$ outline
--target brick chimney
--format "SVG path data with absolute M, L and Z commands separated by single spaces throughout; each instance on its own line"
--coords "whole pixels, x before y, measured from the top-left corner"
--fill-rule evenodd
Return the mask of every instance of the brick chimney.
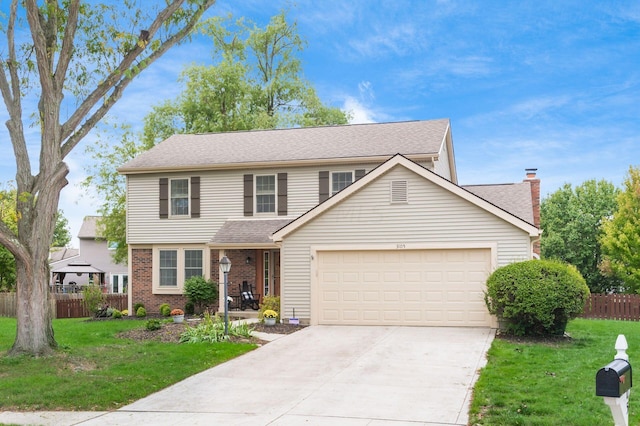
M 529 182 L 530 184 L 532 204 L 533 211 L 534 225 L 540 229 L 540 180 L 536 176 L 537 168 L 525 168 L 526 176 L 524 182 Z M 540 255 L 540 242 L 536 241 L 534 244 L 533 250 L 535 254 Z

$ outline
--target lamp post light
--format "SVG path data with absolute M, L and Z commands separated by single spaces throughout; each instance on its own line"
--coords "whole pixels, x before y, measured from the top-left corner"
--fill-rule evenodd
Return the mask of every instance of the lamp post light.
M 231 262 L 226 255 L 219 261 L 220 268 L 224 275 L 224 321 L 225 319 L 224 330 L 225 336 L 228 336 L 228 305 L 229 307 L 228 298 L 228 274 L 231 268 Z

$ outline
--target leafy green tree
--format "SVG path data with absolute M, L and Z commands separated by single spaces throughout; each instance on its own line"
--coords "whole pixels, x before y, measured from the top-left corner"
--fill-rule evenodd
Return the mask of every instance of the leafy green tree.
M 218 285 L 211 280 L 208 280 L 200 276 L 193 276 L 186 280 L 184 284 L 184 293 L 187 297 L 188 301 L 194 304 L 197 308 L 197 313 L 202 313 L 203 309 L 213 304 L 218 297 Z
M 57 347 L 52 326 L 48 297 L 49 268 L 47 260 L 54 233 L 60 193 L 67 184 L 68 165 L 64 160 L 117 102 L 133 79 L 164 54 L 167 50 L 187 37 L 202 15 L 216 0 L 168 0 L 164 2 L 139 2 L 132 0 L 96 2 L 41 0 L 11 0 L 0 20 L 3 47 L 0 51 L 0 90 L 8 117 L 6 122 L 16 164 L 17 215 L 20 219 L 16 231 L 4 222 L 0 222 L 0 243 L 10 251 L 16 260 L 17 282 L 17 334 L 9 355 L 27 354 L 36 355 L 47 354 Z M 33 137 L 34 129 L 40 143 L 39 160 L 36 167 L 32 167 L 27 137 Z M 24 131 L 25 119 L 30 133 Z M 34 109 L 25 112 L 23 106 Z
M 71 236 L 68 224 L 68 220 L 64 217 L 64 213 L 62 210 L 58 210 L 54 232 L 53 240 L 51 246 L 54 247 L 66 247 L 71 240 Z
M 212 38 L 214 58 L 220 58 L 214 66 L 189 66 L 180 77 L 185 84 L 184 92 L 175 100 L 163 102 L 144 118 L 144 129 L 139 142 L 126 128 L 119 146 L 106 139 L 88 149 L 97 164 L 86 170 L 90 176 L 84 183 L 86 187 L 93 187 L 105 202 L 99 210 L 102 217 L 103 233 L 108 240 L 119 243 L 113 257 L 117 263 L 127 262 L 125 195 L 124 178 L 118 175 L 114 165 L 121 165 L 175 133 L 195 133 L 220 132 L 293 126 L 309 126 L 347 124 L 350 115 L 337 108 L 323 104 L 310 84 L 302 78 L 301 60 L 296 56 L 303 50 L 304 42 L 298 33 L 296 24 L 287 22 L 285 11 L 272 18 L 264 29 L 248 21 L 217 18 L 207 19 L 201 30 Z
M 624 188 L 617 197 L 618 207 L 614 214 L 603 223 L 603 234 L 600 239 L 604 255 L 604 259 L 600 268 L 606 273 L 623 280 L 627 292 L 640 293 L 640 168 L 630 167 L 624 183 Z
M 541 258 L 558 259 L 576 266 L 586 281 L 592 293 L 604 293 L 619 289 L 621 282 L 614 277 L 607 276 L 600 271 L 599 267 L 602 257 L 600 244 L 598 240 L 602 233 L 602 226 L 604 218 L 611 216 L 616 208 L 616 197 L 619 191 L 613 184 L 606 181 L 589 180 L 574 188 L 568 183 L 541 201 L 541 227 L 543 231 L 541 242 Z
M 296 23 L 287 22 L 286 13 L 282 12 L 272 18 L 266 28 L 259 28 L 253 23 L 244 19 L 234 21 L 230 18 L 211 18 L 202 25 L 202 32 L 212 38 L 214 58 L 221 58 L 212 66 L 191 66 L 184 71 L 181 78 L 185 83 L 185 90 L 176 100 L 165 102 L 155 107 L 145 119 L 144 139 L 146 145 L 152 145 L 176 133 L 198 133 L 277 128 L 295 126 L 312 126 L 346 124 L 350 116 L 338 108 L 323 105 L 311 84 L 303 79 L 301 62 L 297 55 L 303 50 L 305 43 L 298 33 Z

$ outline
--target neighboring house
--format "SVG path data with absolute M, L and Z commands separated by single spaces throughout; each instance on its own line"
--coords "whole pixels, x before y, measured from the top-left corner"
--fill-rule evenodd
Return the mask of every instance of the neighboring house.
M 53 249 L 50 258 L 50 267 L 52 274 L 52 290 L 58 292 L 76 292 L 91 282 L 100 283 L 105 293 L 128 293 L 128 265 L 119 265 L 114 263 L 112 259 L 112 248 L 109 242 L 102 238 L 98 230 L 97 223 L 100 217 L 94 216 L 86 216 L 78 234 L 79 244 L 79 250 L 73 249 Z M 63 256 L 62 253 L 75 250 L 74 256 Z
M 487 276 L 499 266 L 534 257 L 534 246 L 539 237 L 539 183 L 532 168 L 524 183 L 458 187 L 449 119 L 424 121 L 173 136 L 118 169 L 127 179 L 127 234 L 131 291 L 128 305 L 141 301 L 150 310 L 165 302 L 179 306 L 184 303 L 183 284 L 188 276 L 203 275 L 223 283 L 218 261 L 225 255 L 233 262 L 228 278 L 232 289 L 245 280 L 257 289 L 257 293 L 280 296 L 283 320 L 294 316 L 309 324 L 365 324 L 455 326 L 488 326 L 496 324 L 484 305 L 483 292 Z

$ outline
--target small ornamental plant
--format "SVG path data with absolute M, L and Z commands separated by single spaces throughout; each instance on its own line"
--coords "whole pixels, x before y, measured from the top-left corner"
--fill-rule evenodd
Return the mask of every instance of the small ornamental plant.
M 171 310 L 170 314 L 172 315 L 170 316 L 183 315 L 184 315 L 184 311 L 182 309 L 176 308 L 172 310 Z
M 263 313 L 263 317 L 266 318 L 277 318 L 278 316 L 277 312 L 269 309 L 270 310 L 265 310 Z

